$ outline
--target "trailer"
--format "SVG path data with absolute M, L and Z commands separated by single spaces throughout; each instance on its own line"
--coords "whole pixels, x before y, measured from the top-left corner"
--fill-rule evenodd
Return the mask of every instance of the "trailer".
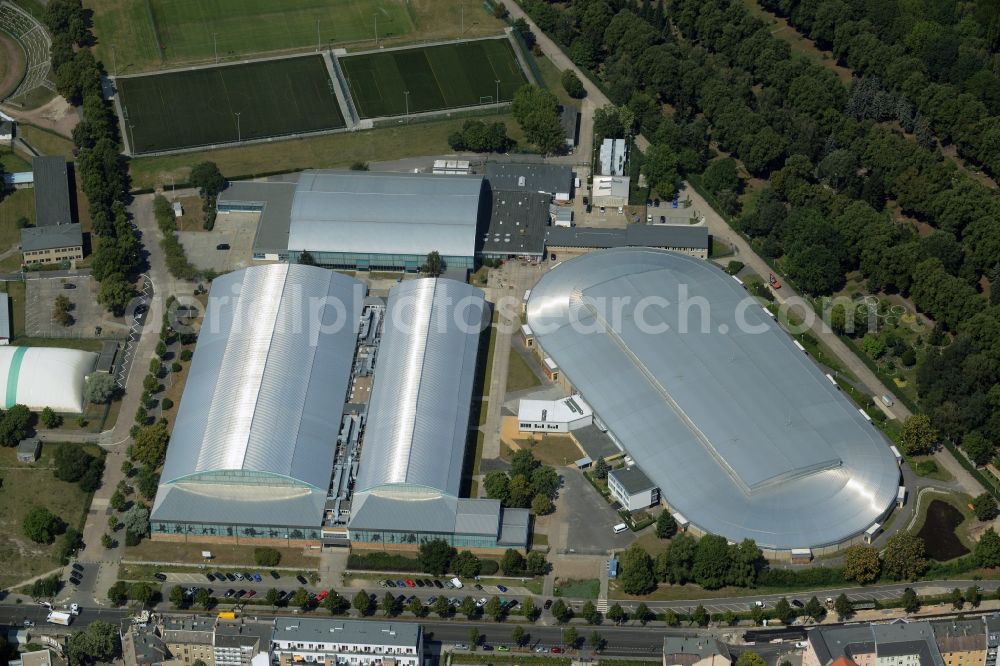
M 58 611 L 50 611 L 45 620 L 50 623 L 65 626 L 69 626 L 72 621 L 72 614 L 68 612 Z

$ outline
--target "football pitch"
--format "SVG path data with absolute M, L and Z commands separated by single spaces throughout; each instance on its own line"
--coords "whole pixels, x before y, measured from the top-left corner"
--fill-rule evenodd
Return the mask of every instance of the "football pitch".
M 117 79 L 125 131 L 135 153 L 145 153 L 340 128 L 346 125 L 333 90 L 333 86 L 321 56 L 315 55 Z
M 100 38 L 98 46 L 99 55 L 110 70 L 116 59 L 125 74 L 164 64 L 231 59 L 254 54 L 315 47 L 374 38 L 376 20 L 380 40 L 411 34 L 415 29 L 413 20 L 404 0 L 88 0 L 87 5 L 93 7 L 95 31 Z
M 427 47 L 370 53 L 339 58 L 360 118 L 391 116 L 494 103 L 499 86 L 499 101 L 510 101 L 518 88 L 527 82 L 508 39 L 488 39 Z

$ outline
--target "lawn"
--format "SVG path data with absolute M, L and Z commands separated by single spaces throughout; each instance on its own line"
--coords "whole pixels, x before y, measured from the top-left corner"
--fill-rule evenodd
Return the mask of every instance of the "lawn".
M 288 0 L 274 1 L 214 0 L 210 2 L 195 0 L 89 0 L 86 4 L 94 9 L 94 27 L 98 37 L 98 54 L 110 71 L 117 64 L 120 73 L 143 71 L 170 63 L 206 61 L 216 58 L 227 59 L 241 58 L 253 54 L 315 48 L 319 39 L 323 46 L 374 38 L 376 14 L 380 39 L 411 34 L 415 27 L 405 0 Z
M 540 381 L 531 368 L 518 351 L 512 347 L 510 351 L 506 391 L 510 392 L 522 390 L 534 387 L 540 385 Z
M 44 155 L 62 155 L 70 161 L 74 160 L 73 150 L 74 146 L 71 140 L 49 131 L 31 125 L 19 124 L 17 130 L 20 137 L 37 150 Z
M 561 596 L 573 598 L 592 599 L 597 599 L 600 591 L 600 581 L 597 579 L 584 579 L 582 580 L 557 580 L 554 591 L 555 596 Z
M 363 118 L 383 117 L 493 103 L 499 91 L 500 101 L 509 101 L 516 90 L 527 82 L 507 38 L 499 38 L 365 54 L 339 58 L 359 115 Z
M 129 560 L 199 564 L 205 563 L 200 553 L 206 550 L 210 550 L 213 556 L 210 568 L 227 565 L 232 566 L 256 567 L 254 560 L 255 546 L 247 545 L 204 544 L 155 541 L 144 539 L 138 546 L 128 547 L 123 560 Z M 296 569 L 315 569 L 318 565 L 318 555 L 306 554 L 307 551 L 301 548 L 277 548 L 282 554 L 280 566 Z
M 541 73 L 545 86 L 553 93 L 562 105 L 569 106 L 579 109 L 581 104 L 580 100 L 573 99 L 566 91 L 562 84 L 561 79 L 562 72 L 548 57 L 541 55 L 539 56 L 533 56 L 539 72 Z
M 126 131 L 133 144 L 133 152 L 140 153 L 201 146 L 341 128 L 345 126 L 325 64 L 320 56 L 293 58 L 173 72 L 117 80 Z
M 0 252 L 5 251 L 20 242 L 20 228 L 17 223 L 19 219 L 26 218 L 30 224 L 34 224 L 34 190 L 29 188 L 16 190 L 6 195 L 0 203 Z M 20 254 L 16 252 L 18 265 L 20 264 Z
M 584 454 L 571 436 L 563 434 L 544 434 L 540 440 L 514 440 L 519 447 L 529 449 L 538 460 L 545 464 L 555 466 L 565 466 L 581 458 Z
M 44 506 L 63 520 L 67 525 L 81 529 L 90 504 L 91 495 L 81 490 L 77 484 L 56 480 L 52 471 L 55 452 L 59 446 L 80 446 L 73 444 L 44 443 L 40 460 L 33 464 L 18 463 L 15 448 L 0 448 L 0 463 L 2 482 L 0 486 L 0 559 L 4 564 L 0 574 L 0 587 L 8 588 L 25 579 L 30 578 L 60 566 L 53 558 L 54 546 L 33 543 L 22 535 L 22 521 L 27 512 L 35 506 Z M 97 453 L 98 446 L 85 445 L 89 453 Z
M 9 173 L 16 172 L 31 171 L 32 167 L 28 161 L 14 151 L 8 148 L 4 148 L 0 150 L 0 162 L 3 166 L 5 171 Z
M 366 131 L 320 135 L 269 143 L 230 147 L 186 154 L 136 158 L 128 163 L 135 188 L 149 188 L 169 183 L 171 178 L 178 183 L 186 182 L 192 166 L 204 160 L 214 161 L 228 178 L 252 177 L 257 174 L 318 168 L 346 167 L 357 161 L 370 162 L 438 154 L 448 149 L 447 137 L 452 132 L 461 129 L 464 119 L 452 119 Z M 506 123 L 509 135 L 516 140 L 524 138 L 518 125 L 508 114 L 497 118 Z

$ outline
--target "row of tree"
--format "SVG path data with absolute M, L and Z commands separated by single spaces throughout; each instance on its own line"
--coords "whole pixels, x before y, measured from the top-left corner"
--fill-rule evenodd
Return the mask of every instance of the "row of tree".
M 470 551 L 466 550 L 459 552 L 442 539 L 435 539 L 421 543 L 418 549 L 418 562 L 422 571 L 438 576 L 451 572 L 461 577 L 472 578 L 479 576 L 482 571 L 482 561 Z M 526 574 L 532 576 L 544 575 L 549 568 L 544 553 L 532 551 L 525 557 L 518 550 L 506 549 L 499 562 L 499 571 L 506 576 L 521 576 Z
M 138 242 L 126 209 L 129 198 L 129 180 L 126 166 L 120 152 L 120 138 L 115 114 L 110 102 L 105 100 L 102 91 L 102 66 L 94 57 L 90 47 L 95 41 L 89 27 L 89 17 L 80 0 L 54 0 L 47 4 L 44 19 L 52 37 L 50 56 L 58 90 L 69 102 L 82 107 L 82 120 L 74 129 L 72 135 L 77 155 L 75 171 L 88 201 L 95 248 L 92 263 L 93 275 L 102 285 L 97 299 L 114 314 L 121 315 L 135 295 L 133 281 L 141 262 Z
M 504 507 L 529 508 L 537 515 L 544 515 L 550 513 L 554 507 L 553 503 L 561 483 L 561 479 L 555 469 L 538 461 L 529 449 L 520 449 L 512 454 L 510 471 L 496 470 L 488 473 L 484 479 L 484 487 L 488 498 L 499 500 Z

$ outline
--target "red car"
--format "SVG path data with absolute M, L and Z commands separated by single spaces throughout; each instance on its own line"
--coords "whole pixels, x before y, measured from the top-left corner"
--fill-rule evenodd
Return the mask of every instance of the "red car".
M 328 596 L 329 592 L 324 590 L 319 593 L 316 598 L 316 602 L 321 602 Z
M 413 588 L 416 587 L 415 581 L 412 579 L 410 579 L 409 578 L 404 581 L 407 587 Z
M 562 653 L 564 652 L 563 648 L 556 646 L 557 647 L 552 647 L 550 651 L 551 653 L 556 654 Z
M 255 597 L 257 593 L 256 591 L 251 589 L 248 593 L 247 596 L 249 598 Z

